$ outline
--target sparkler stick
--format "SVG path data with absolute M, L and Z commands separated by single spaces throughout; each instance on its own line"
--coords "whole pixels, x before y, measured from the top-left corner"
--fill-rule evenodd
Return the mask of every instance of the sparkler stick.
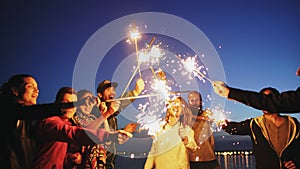
M 139 62 L 138 50 L 137 37 L 134 38 L 135 43 L 135 47 L 137 60 L 139 66 L 140 62 L 139 64 L 140 60 Z M 141 73 L 140 68 L 138 65 L 139 75 L 141 78 Z
M 156 38 L 157 37 L 153 36 L 147 48 L 148 49 L 150 49 L 153 44 L 153 43 Z
M 210 79 L 198 70 L 196 69 L 193 70 L 204 78 L 207 79 L 211 84 L 212 82 L 212 80 Z
M 156 80 L 157 78 L 157 77 L 154 70 L 152 66 L 150 66 L 150 68 L 155 78 Z
M 140 66 L 140 64 L 138 64 L 130 79 L 127 84 L 121 96 L 122 97 L 123 97 L 126 91 L 129 86 L 129 85 L 131 82 L 136 73 Z
M 153 43 L 156 38 L 157 37 L 153 36 L 148 46 L 147 45 L 147 50 L 149 50 L 153 44 Z M 156 75 L 152 66 L 150 64 L 150 68 L 155 78 L 157 79 Z
M 130 32 L 130 38 L 133 39 L 134 39 L 135 44 L 135 48 L 136 54 L 138 65 L 140 64 L 138 52 L 138 45 L 137 40 L 140 36 L 140 33 L 139 33 L 135 24 L 135 23 L 134 21 L 133 26 L 134 27 L 133 31 Z M 140 78 L 141 76 L 141 74 L 140 67 L 138 67 L 139 73 Z
M 124 100 L 135 99 L 142 98 L 153 97 L 162 95 L 158 93 L 156 94 L 148 94 L 136 96 L 126 97 L 122 97 L 114 99 L 109 99 L 104 102 L 109 102 L 118 101 Z M 191 92 L 189 91 L 174 91 L 172 92 L 168 92 L 171 94 L 184 93 Z
M 124 97 L 113 99 L 106 100 L 105 102 L 119 101 L 124 100 L 135 99 L 139 98 L 143 98 L 152 97 L 158 96 L 161 94 L 147 94 L 145 95 L 134 96 L 128 97 Z
M 186 91 L 178 91 L 168 92 L 171 94 L 186 93 L 188 93 L 192 91 L 188 90 Z
M 198 74 L 209 81 L 211 84 L 212 82 L 212 80 L 210 79 L 198 70 L 194 68 L 191 70 L 195 72 Z M 177 59 L 179 59 L 182 63 L 183 61 L 183 59 L 176 55 L 175 55 Z

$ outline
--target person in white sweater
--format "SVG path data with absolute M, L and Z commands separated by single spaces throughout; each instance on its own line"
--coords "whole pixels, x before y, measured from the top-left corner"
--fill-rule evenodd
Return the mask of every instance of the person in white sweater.
M 150 151 L 144 165 L 144 169 L 153 169 L 151 168 L 160 169 L 189 169 L 188 149 L 192 150 L 196 150 L 197 145 L 194 139 L 194 133 L 190 126 L 192 119 L 192 114 L 190 109 L 186 101 L 182 97 L 177 97 L 177 98 L 169 102 L 166 113 L 165 122 L 160 133 L 153 137 L 153 143 Z

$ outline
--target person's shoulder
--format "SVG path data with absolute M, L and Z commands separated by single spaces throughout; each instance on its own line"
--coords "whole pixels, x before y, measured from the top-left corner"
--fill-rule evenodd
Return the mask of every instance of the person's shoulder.
M 35 123 L 35 127 L 38 129 L 39 127 L 40 129 L 46 127 L 46 128 L 57 124 L 62 122 L 62 119 L 58 116 L 53 116 L 45 118 L 39 120 Z
M 48 117 L 41 120 L 41 122 L 46 124 L 53 123 L 62 122 L 62 120 L 60 116 L 50 116 L 52 117 Z
M 291 119 L 296 123 L 299 123 L 299 120 L 295 117 L 287 115 L 286 116 Z

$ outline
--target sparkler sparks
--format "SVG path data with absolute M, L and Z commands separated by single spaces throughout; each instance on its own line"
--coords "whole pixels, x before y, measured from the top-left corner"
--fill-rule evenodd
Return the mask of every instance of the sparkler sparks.
M 196 76 L 200 78 L 203 78 L 207 80 L 212 83 L 212 80 L 208 78 L 205 72 L 203 74 L 200 70 L 205 67 L 201 66 L 198 66 L 197 62 L 196 61 L 196 56 L 194 57 L 189 57 L 185 60 L 180 57 L 176 55 L 175 54 L 176 58 L 178 58 L 179 59 L 183 66 L 186 71 L 194 74 L 194 76 Z M 200 77 L 198 76 L 199 74 L 200 76 Z
M 168 100 L 170 99 L 169 94 L 170 90 L 171 92 L 171 87 L 170 87 L 167 85 L 165 80 L 155 79 L 154 78 L 154 82 L 151 87 L 153 90 L 161 94 L 162 98 L 166 99 L 164 100 Z
M 141 38 L 142 37 L 140 31 L 139 33 L 139 29 L 135 24 L 135 23 L 131 25 L 129 25 L 130 29 L 129 27 L 130 31 L 129 29 L 129 39 L 127 39 L 127 42 L 131 44 L 132 41 L 134 41 L 134 42 Z
M 181 62 L 186 70 L 189 72 L 193 72 L 196 68 L 197 64 L 196 63 L 196 58 L 194 57 L 189 57 L 185 60 L 181 60 Z
M 153 136 L 161 130 L 161 127 L 164 122 L 163 118 L 161 117 L 165 110 L 165 104 L 160 104 L 165 102 L 159 97 L 152 97 L 154 98 L 149 98 L 149 102 L 147 102 L 144 104 L 140 104 L 138 108 L 141 112 L 141 113 L 136 116 L 137 120 L 137 122 L 140 126 L 140 129 L 143 129 L 148 130 L 148 135 L 152 135 Z
M 147 49 L 148 48 L 144 49 L 143 49 L 139 51 L 139 62 L 143 63 L 147 63 L 151 65 L 158 64 L 161 59 L 165 54 L 159 47 L 159 45 L 153 45 L 151 48 Z
M 181 88 L 183 84 L 176 82 L 176 83 L 171 80 L 174 76 L 167 80 L 166 76 L 163 73 L 162 68 L 167 70 L 168 73 L 177 74 L 180 72 L 184 75 L 185 74 L 189 74 L 190 80 L 194 79 L 194 77 L 198 77 L 203 82 L 207 81 L 212 82 L 207 76 L 207 69 L 202 65 L 199 66 L 197 63 L 197 55 L 183 59 L 179 56 L 175 55 L 178 61 L 174 60 L 166 60 L 164 50 L 162 50 L 161 45 L 164 44 L 163 47 L 169 47 L 168 45 L 161 42 L 157 44 L 153 44 L 157 37 L 153 36 L 150 42 L 143 47 L 138 48 L 138 40 L 141 40 L 143 34 L 139 32 L 139 28 L 134 24 L 130 25 L 130 30 L 128 34 L 128 38 L 127 42 L 130 44 L 134 43 L 135 47 L 136 57 L 137 61 L 137 65 L 121 97 L 124 95 L 125 91 L 128 87 L 136 73 L 138 71 L 141 79 L 140 69 L 146 69 L 150 68 L 154 77 L 151 80 L 151 75 L 148 71 L 143 72 L 143 78 L 150 78 L 144 83 L 150 85 L 148 89 L 143 91 L 141 98 L 145 98 L 150 99 L 143 104 L 139 104 L 138 108 L 140 112 L 136 117 L 138 123 L 140 127 L 140 129 L 144 129 L 148 130 L 148 135 L 155 135 L 160 132 L 162 126 L 165 122 L 163 117 L 166 112 L 166 103 L 174 97 L 178 96 L 178 93 L 172 93 L 171 86 L 175 88 Z M 224 115 L 219 113 L 220 112 L 215 112 L 211 118 L 215 120 L 224 119 Z M 192 81 L 183 81 L 188 85 Z M 120 98 L 121 100 L 125 100 L 130 98 Z M 156 70 L 153 69 L 154 65 Z

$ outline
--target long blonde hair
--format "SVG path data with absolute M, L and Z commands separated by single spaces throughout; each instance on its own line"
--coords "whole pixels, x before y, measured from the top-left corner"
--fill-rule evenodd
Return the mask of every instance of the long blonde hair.
M 188 103 L 181 97 L 179 95 L 177 98 L 173 100 L 173 101 L 177 99 L 179 99 L 181 101 L 182 105 L 182 111 L 180 115 L 179 121 L 184 127 L 189 126 L 191 126 L 192 118 L 192 113 Z M 170 114 L 167 110 L 166 114 L 165 121 L 166 122 L 163 127 L 164 130 L 166 128 L 164 127 L 168 124 L 169 120 Z

